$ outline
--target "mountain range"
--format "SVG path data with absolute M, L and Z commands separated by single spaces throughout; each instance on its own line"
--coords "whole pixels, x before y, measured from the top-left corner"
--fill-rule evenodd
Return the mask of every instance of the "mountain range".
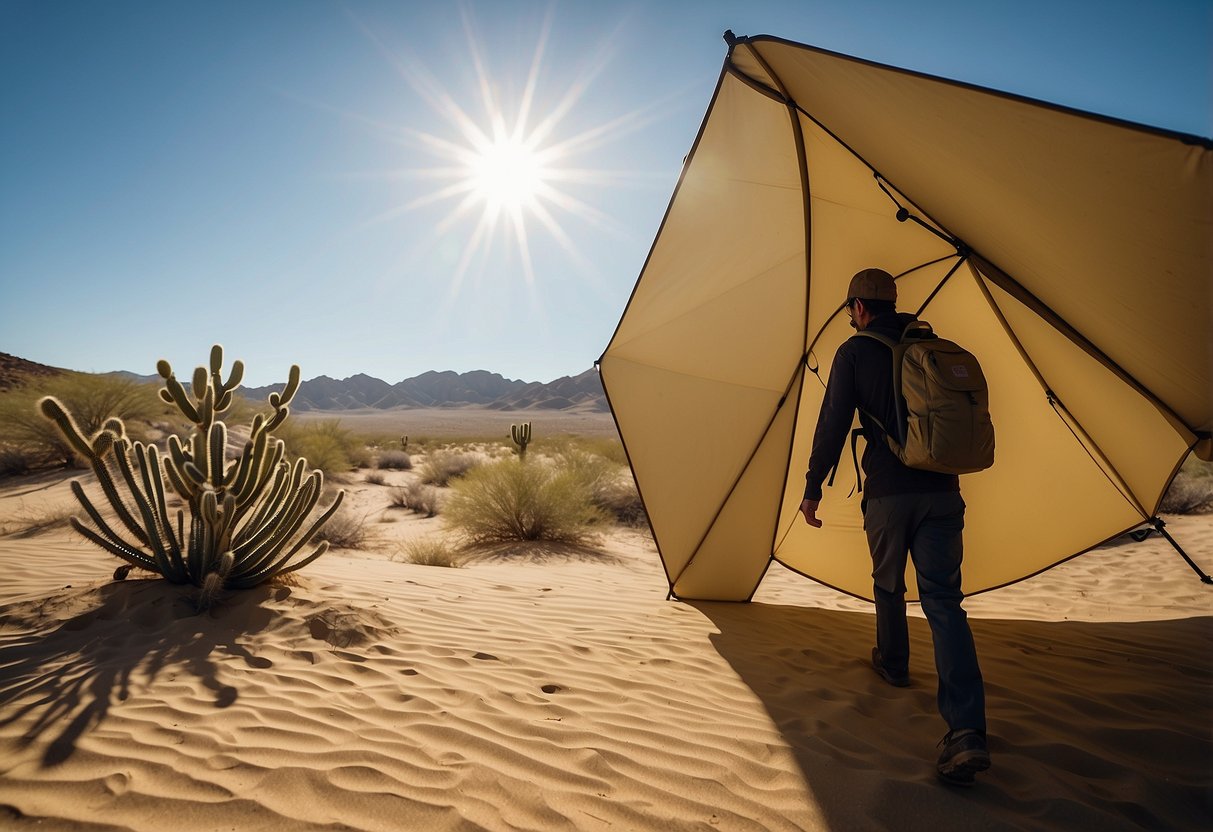
M 459 373 L 452 371 L 430 371 L 395 384 L 361 373 L 344 379 L 334 379 L 324 375 L 302 382 L 291 409 L 333 411 L 368 409 L 453 408 L 472 406 L 498 410 L 569 410 L 605 412 L 608 408 L 598 373 L 592 368 L 578 375 L 562 377 L 547 383 L 506 379 L 499 374 L 481 370 Z M 282 389 L 282 384 L 255 388 L 241 388 L 240 392 L 249 399 L 263 399 L 271 393 Z
M 323 375 L 302 382 L 291 407 L 297 411 L 343 411 L 368 409 L 389 410 L 396 409 L 473 407 L 497 410 L 544 410 L 605 412 L 609 410 L 597 370 L 592 368 L 576 376 L 565 376 L 550 382 L 529 382 L 507 379 L 499 374 L 481 370 L 459 373 L 452 371 L 430 371 L 394 384 L 362 373 L 340 380 Z M 0 353 L 0 391 L 10 388 L 24 378 L 52 375 L 67 371 Z M 270 393 L 283 389 L 283 383 L 261 387 L 239 387 L 239 393 L 252 400 L 263 401 Z M 159 382 L 159 377 L 120 371 L 116 375 L 142 382 Z

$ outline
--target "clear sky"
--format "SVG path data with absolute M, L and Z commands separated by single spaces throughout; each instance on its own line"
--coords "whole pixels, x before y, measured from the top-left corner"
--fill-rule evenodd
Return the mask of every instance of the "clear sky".
M 775 35 L 844 53 L 1186 133 L 1213 136 L 1213 0 L 921 0 L 701 0 L 697 2 L 372 0 L 144 0 L 0 0 L 0 351 L 76 370 L 150 372 L 163 356 L 185 377 L 217 341 L 247 364 L 246 384 L 284 381 L 289 364 L 300 363 L 304 378 L 367 373 L 393 383 L 428 370 L 485 369 L 528 381 L 546 381 L 587 370 L 607 345 L 642 265 L 707 106 L 726 52 L 722 32 Z

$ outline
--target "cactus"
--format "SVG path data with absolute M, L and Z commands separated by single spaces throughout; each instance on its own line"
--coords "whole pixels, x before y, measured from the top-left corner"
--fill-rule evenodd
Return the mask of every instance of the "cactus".
M 408 435 L 402 435 L 400 439 L 401 447 L 403 452 L 407 453 L 408 443 Z
M 126 562 L 114 575 L 120 581 L 133 566 L 157 572 L 171 582 L 198 587 L 198 609 L 208 607 L 223 590 L 248 588 L 280 574 L 297 570 L 322 555 L 329 546 L 324 541 L 300 559 L 292 560 L 339 507 L 345 492 L 301 532 L 320 499 L 324 475 L 317 470 L 306 472 L 306 460 L 286 461 L 284 443 L 270 433 L 289 416 L 289 404 L 299 386 L 299 367 L 292 365 L 284 391 L 270 395 L 271 414 L 254 416 L 249 439 L 237 459 L 227 459 L 228 430 L 218 417 L 230 407 L 243 374 L 243 364 L 236 360 L 226 381 L 222 377 L 222 347 L 213 346 L 208 368 L 197 367 L 188 392 L 163 359 L 156 367 L 165 384 L 158 394 L 164 402 L 175 405 L 196 427 L 188 439 L 170 435 L 166 451 L 128 439 L 121 419 L 109 419 L 96 435 L 86 438 L 60 401 L 48 396 L 39 402 L 39 410 L 89 464 L 119 524 L 111 528 L 76 480 L 70 486 L 92 525 L 75 516 L 70 523 L 85 538 Z M 166 484 L 188 504 L 189 520 L 181 509 L 172 518 L 167 507 Z
M 531 440 L 531 423 L 527 422 L 520 425 L 511 425 L 511 435 L 513 442 L 519 446 L 519 459 L 525 460 L 527 447 Z

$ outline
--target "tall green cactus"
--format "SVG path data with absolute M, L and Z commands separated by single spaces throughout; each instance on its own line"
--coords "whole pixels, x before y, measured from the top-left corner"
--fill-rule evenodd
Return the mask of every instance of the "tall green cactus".
M 519 457 L 521 461 L 525 459 L 527 447 L 531 440 L 531 423 L 527 422 L 520 425 L 511 425 L 511 435 L 513 442 L 519 446 Z
M 175 435 L 168 438 L 167 451 L 128 439 L 121 419 L 109 419 L 95 436 L 86 438 L 60 401 L 48 396 L 39 402 L 40 413 L 54 423 L 74 450 L 88 461 L 120 527 L 111 528 L 76 480 L 70 486 L 93 526 L 74 516 L 71 524 L 85 538 L 128 563 L 114 574 L 121 578 L 133 566 L 157 572 L 173 583 L 192 584 L 200 589 L 198 608 L 209 606 L 221 590 L 252 587 L 276 575 L 297 570 L 322 555 L 329 546 L 324 541 L 300 559 L 291 561 L 341 505 L 344 492 L 300 533 L 321 497 L 324 476 L 318 469 L 307 473 L 305 458 L 287 462 L 285 444 L 271 434 L 289 416 L 289 405 L 299 387 L 300 367 L 292 366 L 283 392 L 269 395 L 270 415 L 255 415 L 248 440 L 238 458 L 227 459 L 227 425 L 215 417 L 229 409 L 243 374 L 243 364 L 236 360 L 226 381 L 222 378 L 222 347 L 212 347 L 209 368 L 197 367 L 188 392 L 163 359 L 156 367 L 165 384 L 158 394 L 195 425 L 191 436 L 185 440 Z M 189 523 L 182 509 L 169 516 L 165 483 L 188 504 Z

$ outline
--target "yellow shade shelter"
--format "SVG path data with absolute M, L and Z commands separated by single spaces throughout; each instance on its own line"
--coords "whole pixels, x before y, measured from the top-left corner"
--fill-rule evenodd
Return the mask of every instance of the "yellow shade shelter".
M 865 267 L 879 267 L 897 276 L 899 309 L 913 312 L 978 356 L 987 377 L 998 444 L 994 468 L 961 478 L 967 509 L 963 586 L 968 594 L 1002 586 L 1039 572 L 1154 518 L 1161 496 L 1191 449 L 1207 460 L 1213 452 L 1213 143 L 847 57 L 768 36 L 737 38 L 728 33 L 729 51 L 715 93 L 642 273 L 598 367 L 642 496 L 674 596 L 688 599 L 749 600 L 772 560 L 846 593 L 871 599 L 871 577 L 853 465 L 845 458 L 821 505 L 822 529 L 809 529 L 798 514 L 813 431 L 833 354 L 851 333 L 842 307 L 850 275 Z

